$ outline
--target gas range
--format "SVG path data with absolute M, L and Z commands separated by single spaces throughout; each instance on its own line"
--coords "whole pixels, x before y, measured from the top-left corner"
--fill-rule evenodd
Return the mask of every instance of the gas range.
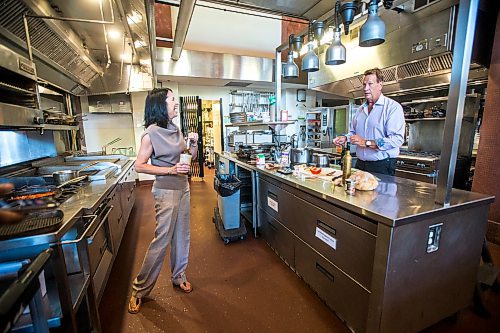
M 422 181 L 435 184 L 437 181 L 437 177 L 439 168 L 440 156 L 434 153 L 407 151 L 401 151 L 401 152 L 396 161 L 396 176 Z

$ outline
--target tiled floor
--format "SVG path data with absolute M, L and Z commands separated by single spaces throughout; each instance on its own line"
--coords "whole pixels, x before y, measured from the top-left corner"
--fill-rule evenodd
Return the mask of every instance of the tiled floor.
M 279 332 L 350 332 L 342 322 L 293 271 L 287 267 L 262 239 L 255 239 L 250 235 L 243 241 L 224 245 L 217 233 L 212 222 L 213 209 L 216 204 L 216 195 L 212 184 L 213 173 L 209 173 L 204 182 L 192 182 L 191 187 L 192 219 L 191 224 L 191 253 L 187 275 L 195 290 L 188 295 L 173 289 L 170 281 L 168 257 L 155 288 L 138 315 L 127 314 L 127 307 L 131 282 L 137 273 L 154 232 L 154 209 L 149 185 L 139 187 L 137 199 L 100 306 L 101 325 L 104 333 L 127 332 Z M 470 309 L 463 310 L 455 320 L 443 321 L 429 328 L 425 332 L 500 332 L 500 294 L 486 289 L 483 293 L 486 306 L 492 315 L 489 319 L 480 318 Z M 500 247 L 492 246 L 492 251 L 497 265 L 500 265 Z

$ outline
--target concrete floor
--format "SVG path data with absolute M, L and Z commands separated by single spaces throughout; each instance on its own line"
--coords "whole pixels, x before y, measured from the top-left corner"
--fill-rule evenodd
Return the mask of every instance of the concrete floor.
M 149 185 L 139 186 L 137 199 L 100 305 L 101 325 L 104 333 L 127 332 L 278 332 L 350 332 L 342 322 L 293 271 L 289 269 L 267 245 L 263 239 L 256 239 L 249 233 L 246 240 L 224 245 L 212 223 L 213 209 L 216 205 L 216 193 L 213 188 L 213 171 L 205 169 L 208 174 L 203 182 L 192 182 L 191 187 L 191 250 L 187 276 L 195 289 L 188 295 L 171 287 L 168 254 L 159 279 L 152 293 L 146 300 L 139 314 L 133 315 L 127 313 L 130 286 L 142 263 L 143 257 L 154 234 L 154 208 Z M 429 328 L 425 332 L 500 332 L 500 295 L 487 289 L 483 294 L 487 308 L 493 315 L 488 319 L 484 319 L 473 313 L 472 309 L 464 309 L 455 320 L 445 320 Z M 497 265 L 500 265 L 500 247 L 493 246 L 493 252 Z

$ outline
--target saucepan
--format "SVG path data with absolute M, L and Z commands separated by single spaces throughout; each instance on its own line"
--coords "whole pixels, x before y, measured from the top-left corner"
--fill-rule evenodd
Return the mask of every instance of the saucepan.
M 54 180 L 57 185 L 60 185 L 68 182 L 71 180 L 80 176 L 80 172 L 93 166 L 99 163 L 100 162 L 95 161 L 83 167 L 78 170 L 63 170 L 57 171 L 52 174 Z

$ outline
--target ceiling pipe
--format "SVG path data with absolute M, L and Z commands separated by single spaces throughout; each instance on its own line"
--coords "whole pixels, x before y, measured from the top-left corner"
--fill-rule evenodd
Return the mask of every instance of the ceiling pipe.
M 172 50 L 171 59 L 175 61 L 179 60 L 187 34 L 190 23 L 194 9 L 196 4 L 196 0 L 183 0 L 180 4 L 179 8 L 174 39 Z
M 107 60 L 106 67 L 107 70 L 109 68 L 111 64 L 111 60 L 109 48 L 109 45 L 107 37 L 106 25 L 104 24 L 102 24 L 103 31 L 105 44 Z M 100 11 L 102 20 L 104 21 L 104 15 L 102 1 L 103 0 L 99 0 Z M 111 2 L 110 3 L 111 7 L 110 9 L 113 14 L 113 10 Z
M 145 3 L 147 22 L 149 42 L 149 46 L 151 57 L 151 68 L 153 79 L 153 88 L 156 88 L 157 84 L 156 61 L 156 38 L 155 17 L 155 13 L 154 8 L 155 0 L 146 0 Z
M 130 38 L 132 42 L 131 45 L 132 48 L 134 53 L 137 54 L 137 50 L 135 46 L 133 35 L 129 24 L 127 19 L 127 15 L 126 14 L 121 0 L 114 0 L 115 3 L 118 9 L 119 15 L 123 25 L 124 26 L 126 31 L 126 35 Z

